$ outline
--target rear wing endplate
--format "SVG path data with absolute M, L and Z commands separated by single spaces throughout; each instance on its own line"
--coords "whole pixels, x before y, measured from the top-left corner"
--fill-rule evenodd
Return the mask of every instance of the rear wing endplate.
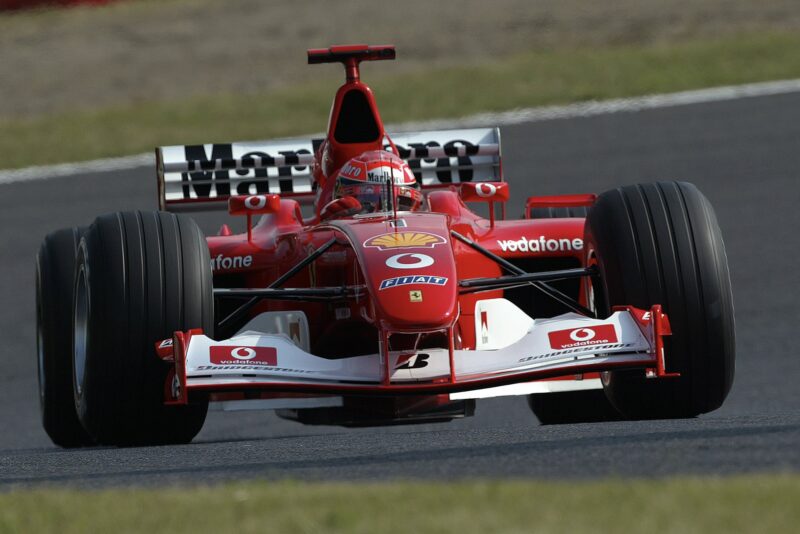
M 171 211 L 226 209 L 230 195 L 277 193 L 284 197 L 309 202 L 313 201 L 316 186 L 312 174 L 314 155 L 324 139 L 289 139 L 254 142 L 158 147 L 156 151 L 157 174 L 160 209 Z M 399 133 L 391 137 L 401 157 L 406 160 L 424 189 L 445 187 L 462 182 L 489 182 L 502 181 L 500 135 L 498 127 Z M 388 143 L 384 149 L 392 150 Z

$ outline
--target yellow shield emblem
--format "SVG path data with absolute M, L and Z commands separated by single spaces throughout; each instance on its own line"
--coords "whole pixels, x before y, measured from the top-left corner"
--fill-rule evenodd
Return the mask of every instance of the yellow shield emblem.
M 432 248 L 436 245 L 446 243 L 446 239 L 438 235 L 425 232 L 409 232 L 404 232 L 388 233 L 373 237 L 365 241 L 363 247 L 375 247 L 381 250 L 386 250 L 404 248 Z

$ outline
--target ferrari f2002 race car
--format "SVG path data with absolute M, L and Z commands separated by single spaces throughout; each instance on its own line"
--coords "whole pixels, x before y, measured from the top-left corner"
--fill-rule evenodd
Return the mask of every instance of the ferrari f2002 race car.
M 46 237 L 37 256 L 37 301 L 39 380 L 44 427 L 55 443 L 67 447 L 96 443 L 122 445 L 189 442 L 201 430 L 210 403 L 222 409 L 276 409 L 280 416 L 308 424 L 359 426 L 442 421 L 472 415 L 477 398 L 523 394 L 542 423 L 693 416 L 719 408 L 731 387 L 734 371 L 734 325 L 731 292 L 724 246 L 712 207 L 694 185 L 677 182 L 645 183 L 596 194 L 528 197 L 522 219 L 505 220 L 509 188 L 502 175 L 499 129 L 492 128 L 386 134 L 371 89 L 360 80 L 360 62 L 395 58 L 393 46 L 353 45 L 307 51 L 309 63 L 342 62 L 347 78 L 334 97 L 327 133 L 323 139 L 163 147 L 156 150 L 160 211 L 100 215 L 89 227 L 59 230 Z M 177 212 L 219 208 L 244 219 L 245 230 L 235 234 L 226 223 L 215 236 L 205 237 L 193 219 Z

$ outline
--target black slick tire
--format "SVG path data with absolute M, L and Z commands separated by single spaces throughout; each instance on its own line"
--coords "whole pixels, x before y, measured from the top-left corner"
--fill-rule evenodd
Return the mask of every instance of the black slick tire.
M 69 228 L 56 231 L 46 236 L 40 247 L 36 260 L 37 365 L 40 404 L 43 427 L 54 444 L 66 448 L 73 448 L 91 445 L 93 441 L 78 419 L 73 400 L 72 367 L 72 320 L 73 290 L 76 250 L 85 228 Z
M 589 390 L 569 391 L 546 393 L 536 393 L 528 395 L 527 399 L 530 408 L 541 424 L 546 425 L 602 422 L 619 420 L 622 416 L 611 404 L 602 389 L 593 389 Z M 530 215 L 532 219 L 573 218 L 585 218 L 587 214 L 587 207 L 550 207 L 546 208 L 531 208 Z
M 608 314 L 613 305 L 629 304 L 646 310 L 653 304 L 661 304 L 671 323 L 672 335 L 665 338 L 666 371 L 681 373 L 679 378 L 646 379 L 642 370 L 623 370 L 603 373 L 604 390 L 612 404 L 628 418 L 676 418 L 691 417 L 714 410 L 723 403 L 733 383 L 735 360 L 735 339 L 733 305 L 725 248 L 712 206 L 694 185 L 682 182 L 659 182 L 621 187 L 601 194 L 587 216 L 585 246 L 588 262 L 598 265 L 599 275 L 593 282 L 598 308 Z
M 207 400 L 198 399 L 188 406 L 164 406 L 164 392 L 169 366 L 155 355 L 155 341 L 171 337 L 174 331 L 201 328 L 209 336 L 213 335 L 213 295 L 209 253 L 203 234 L 192 219 L 163 212 L 124 212 L 98 217 L 84 236 L 78 248 L 75 287 L 74 332 L 74 394 L 77 413 L 85 428 L 99 443 L 123 446 L 180 443 L 190 442 L 203 426 L 208 406 Z

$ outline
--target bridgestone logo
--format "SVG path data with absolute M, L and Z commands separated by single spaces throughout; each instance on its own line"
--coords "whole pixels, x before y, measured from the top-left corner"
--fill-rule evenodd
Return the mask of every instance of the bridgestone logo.
M 584 354 L 587 350 L 582 347 L 556 351 L 544 354 L 525 357 L 518 359 L 519 363 L 539 362 L 554 358 L 561 358 L 575 354 Z M 633 346 L 633 343 L 614 343 L 610 344 L 592 346 L 592 349 L 598 352 L 616 351 L 620 349 Z
M 544 236 L 540 236 L 534 240 L 524 236 L 518 240 L 498 240 L 497 244 L 503 252 L 556 252 L 579 251 L 583 249 L 583 240 L 579 238 L 569 239 L 565 238 L 557 239 L 549 239 Z

